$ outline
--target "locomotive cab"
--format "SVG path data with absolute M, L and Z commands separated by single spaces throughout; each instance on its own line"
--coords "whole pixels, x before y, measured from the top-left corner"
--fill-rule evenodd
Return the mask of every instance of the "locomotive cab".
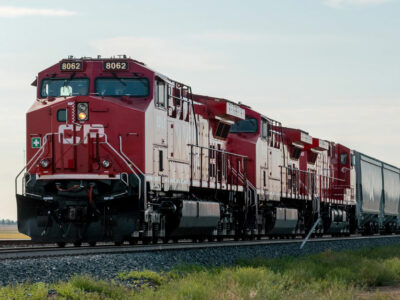
M 146 186 L 144 182 L 144 144 L 145 136 L 143 131 L 146 107 L 151 103 L 154 73 L 139 63 L 130 59 L 67 59 L 39 73 L 36 83 L 37 87 L 37 99 L 27 114 L 27 163 L 22 180 L 22 194 L 17 194 L 18 218 L 19 230 L 37 241 L 73 242 L 78 244 L 84 241 L 91 242 L 106 240 L 120 242 L 130 238 L 140 220 L 139 212 L 144 210 L 144 195 Z

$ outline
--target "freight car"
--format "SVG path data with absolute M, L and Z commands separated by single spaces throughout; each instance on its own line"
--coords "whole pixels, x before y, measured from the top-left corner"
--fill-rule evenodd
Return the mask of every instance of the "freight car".
M 62 246 L 69 242 L 79 245 L 83 242 L 94 244 L 99 241 L 146 243 L 190 238 L 195 240 L 232 238 L 241 239 L 303 236 L 312 229 L 315 234 L 348 235 L 358 231 L 364 234 L 397 232 L 399 228 L 400 170 L 336 143 L 311 136 L 303 130 L 285 127 L 279 122 L 261 114 L 245 105 L 220 98 L 193 94 L 190 86 L 173 80 L 149 68 L 141 62 L 123 56 L 115 58 L 68 58 L 40 72 L 32 85 L 37 87 L 36 100 L 27 113 L 27 164 L 15 179 L 19 231 L 31 237 L 35 241 L 55 242 Z

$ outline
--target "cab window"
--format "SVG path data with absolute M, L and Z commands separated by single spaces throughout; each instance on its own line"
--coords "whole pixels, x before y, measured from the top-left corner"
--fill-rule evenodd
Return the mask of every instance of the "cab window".
M 241 120 L 236 122 L 231 126 L 230 131 L 232 133 L 256 133 L 258 129 L 257 120 L 254 118 L 248 118 L 250 119 Z
M 147 78 L 98 78 L 95 82 L 95 90 L 96 94 L 103 96 L 117 97 L 121 96 L 140 97 L 145 97 L 149 95 L 149 82 Z
M 89 89 L 89 78 L 76 78 L 72 79 L 64 78 L 55 78 L 53 79 L 46 79 L 42 80 L 40 92 L 40 97 L 43 98 L 49 97 L 78 96 L 88 95 Z

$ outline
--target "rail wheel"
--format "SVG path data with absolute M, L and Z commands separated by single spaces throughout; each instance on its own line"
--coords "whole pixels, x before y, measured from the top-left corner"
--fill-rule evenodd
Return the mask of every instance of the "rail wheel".
M 88 242 L 89 246 L 93 247 L 96 246 L 96 242 L 89 242 L 89 244 Z
M 80 247 L 82 243 L 78 241 L 77 241 L 72 244 L 76 247 Z
M 151 238 L 145 237 L 147 238 L 143 238 L 142 242 L 145 246 L 146 245 L 152 244 L 153 239 Z
M 136 238 L 132 238 L 129 240 L 129 244 L 132 245 L 136 245 L 138 241 L 138 239 Z
M 65 247 L 66 243 L 64 242 L 58 242 L 56 243 L 58 247 L 62 248 Z

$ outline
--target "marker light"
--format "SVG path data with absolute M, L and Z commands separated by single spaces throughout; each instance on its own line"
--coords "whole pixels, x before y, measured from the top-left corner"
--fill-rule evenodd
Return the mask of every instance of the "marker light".
M 109 168 L 111 166 L 111 162 L 107 160 L 103 160 L 102 164 L 104 168 Z
M 43 159 L 42 161 L 41 159 L 40 166 L 43 168 L 48 168 L 50 164 L 50 161 L 47 159 Z
M 87 116 L 85 112 L 80 112 L 78 115 L 78 119 L 82 121 L 86 120 L 87 118 Z

